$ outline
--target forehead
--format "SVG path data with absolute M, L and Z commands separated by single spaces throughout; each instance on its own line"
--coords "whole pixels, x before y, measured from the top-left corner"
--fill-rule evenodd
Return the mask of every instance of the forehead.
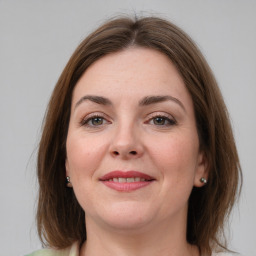
M 110 98 L 119 97 L 117 98 L 142 97 L 146 95 L 166 95 L 170 94 L 175 97 L 182 98 L 186 101 L 191 101 L 190 96 L 185 86 L 182 78 L 173 64 L 168 57 L 156 50 L 138 47 L 132 47 L 116 53 L 112 53 L 103 57 L 92 64 L 84 73 L 76 85 L 73 94 L 73 102 L 80 99 L 78 98 L 87 94 L 100 95 Z

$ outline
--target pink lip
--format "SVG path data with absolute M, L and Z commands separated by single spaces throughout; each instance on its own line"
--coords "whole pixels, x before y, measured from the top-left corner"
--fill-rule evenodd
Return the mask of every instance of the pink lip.
M 146 174 L 140 172 L 134 171 L 113 171 L 109 173 L 108 173 L 100 178 L 99 180 L 105 185 L 110 188 L 119 191 L 125 191 L 127 192 L 139 189 L 149 185 L 155 180 L 154 178 Z M 109 181 L 109 179 L 118 178 L 134 178 L 132 177 L 137 177 L 145 179 L 145 181 L 130 182 L 118 183 L 120 182 Z
M 117 171 L 113 171 L 109 173 L 108 173 L 100 178 L 101 181 L 104 181 L 115 178 L 130 178 L 135 177 L 144 178 L 146 180 L 153 180 L 153 177 L 150 176 L 140 172 L 134 171 L 123 171 L 115 170 Z

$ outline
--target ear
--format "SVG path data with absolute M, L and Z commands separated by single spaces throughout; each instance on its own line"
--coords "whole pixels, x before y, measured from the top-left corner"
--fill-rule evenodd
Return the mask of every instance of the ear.
M 73 188 L 71 181 L 69 169 L 69 165 L 67 157 L 65 162 L 66 176 L 66 186 L 71 188 L 72 186 Z
M 65 161 L 66 177 L 70 175 L 69 170 L 69 165 L 67 157 Z
M 208 178 L 208 162 L 206 157 L 205 152 L 201 151 L 203 152 L 199 152 L 198 156 L 198 160 L 196 168 L 195 176 L 194 181 L 194 186 L 197 187 L 201 187 L 205 185 L 207 183 L 202 182 L 202 180 L 200 179 L 204 178 L 207 182 Z

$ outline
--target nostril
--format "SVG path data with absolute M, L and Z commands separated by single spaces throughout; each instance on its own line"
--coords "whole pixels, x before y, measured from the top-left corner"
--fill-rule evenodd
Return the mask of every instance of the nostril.
M 124 152 L 120 151 L 112 151 L 112 155 L 115 156 L 119 156 L 121 155 L 126 156 L 124 155 L 129 156 L 127 155 L 133 156 L 137 156 L 138 154 L 138 152 L 134 150 L 132 151 L 128 151 Z
M 118 154 L 119 156 L 119 152 L 115 151 L 113 151 L 113 154 L 117 156 Z

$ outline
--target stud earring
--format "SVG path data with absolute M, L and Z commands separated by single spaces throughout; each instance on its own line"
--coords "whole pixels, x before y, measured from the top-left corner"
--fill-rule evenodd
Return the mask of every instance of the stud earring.
M 71 184 L 70 177 L 68 175 L 66 178 L 66 186 L 68 187 L 72 187 L 72 182 Z
M 200 180 L 200 182 L 206 184 L 207 182 L 207 180 L 206 179 L 202 177 Z

